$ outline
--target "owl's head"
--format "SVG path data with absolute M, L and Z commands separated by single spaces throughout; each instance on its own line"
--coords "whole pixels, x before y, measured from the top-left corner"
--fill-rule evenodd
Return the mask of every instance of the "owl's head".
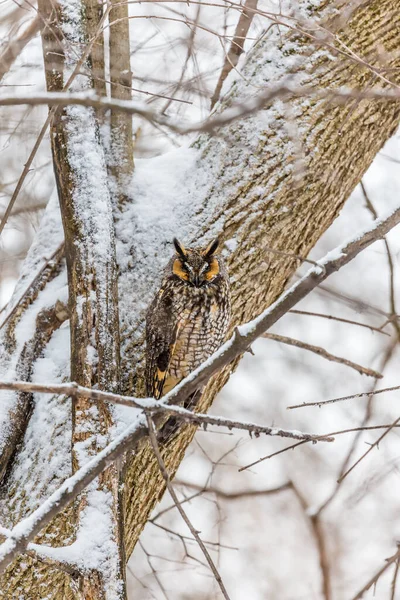
M 219 245 L 218 237 L 211 242 L 203 249 L 186 248 L 178 239 L 174 238 L 173 242 L 175 247 L 176 253 L 172 263 L 172 271 L 175 276 L 191 285 L 198 287 L 204 287 L 211 283 L 220 275 L 221 268 L 220 259 L 214 255 Z

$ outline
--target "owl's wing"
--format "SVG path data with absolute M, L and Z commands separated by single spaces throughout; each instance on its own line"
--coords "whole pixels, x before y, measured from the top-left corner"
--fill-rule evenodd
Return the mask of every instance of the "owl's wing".
M 172 299 L 169 293 L 161 289 L 153 301 L 147 314 L 146 339 L 147 346 L 146 363 L 146 379 L 147 393 L 151 396 L 157 399 L 169 391 L 178 383 L 178 379 L 169 372 L 169 368 L 173 354 L 179 343 L 179 334 L 182 329 L 185 319 L 184 314 L 180 317 L 175 314 L 172 310 Z

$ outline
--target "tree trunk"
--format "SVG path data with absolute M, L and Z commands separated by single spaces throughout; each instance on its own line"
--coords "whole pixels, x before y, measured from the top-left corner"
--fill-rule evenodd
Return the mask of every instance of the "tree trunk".
M 116 223 L 119 264 L 119 311 L 121 334 L 123 392 L 143 393 L 143 314 L 172 250 L 166 245 L 175 234 L 188 243 L 201 243 L 217 233 L 222 234 L 232 284 L 233 326 L 251 319 L 277 298 L 297 266 L 297 261 L 268 253 L 268 247 L 294 254 L 306 255 L 333 220 L 385 141 L 394 133 L 399 121 L 400 103 L 368 100 L 339 105 L 323 100 L 298 99 L 285 106 L 279 102 L 225 128 L 222 136 L 201 135 L 192 148 L 147 161 L 136 170 L 131 195 L 136 202 L 125 205 Z M 69 197 L 63 196 L 69 176 L 61 167 L 64 160 L 58 138 L 53 145 L 58 167 L 60 201 L 66 235 L 68 272 L 70 289 L 71 330 L 73 365 L 72 376 L 91 386 L 96 380 L 103 389 L 111 389 L 116 376 L 118 344 L 110 329 L 116 318 L 115 288 L 109 278 L 100 303 L 87 272 L 94 267 L 92 257 L 83 261 L 75 240 L 83 226 L 74 211 L 73 179 Z M 3 486 L 3 524 L 15 524 L 21 516 L 31 512 L 68 474 L 68 461 L 64 456 L 72 430 L 69 399 L 47 399 L 35 394 L 36 404 L 26 428 L 24 440 L 16 453 Z M 377 76 L 364 62 L 313 47 L 297 33 L 282 35 L 275 28 L 251 51 L 241 73 L 222 102 L 220 111 L 254 95 L 260 87 L 294 73 L 300 83 L 322 88 L 339 87 L 366 88 Z M 395 17 L 397 0 L 372 0 L 354 11 L 339 34 L 342 43 L 379 70 L 383 47 L 394 74 L 400 47 L 400 23 Z M 124 533 L 126 556 L 130 555 L 149 515 L 165 488 L 149 443 L 144 443 L 134 456 L 127 457 L 124 467 Z M 0 598 L 103 598 L 94 587 L 86 594 L 70 575 L 25 556 L 14 563 L 0 580 Z M 60 261 L 60 272 L 10 319 L 3 340 L 7 345 L 12 331 L 19 332 L 33 315 L 38 315 L 51 285 L 53 299 L 64 300 L 65 268 Z M 40 542 L 60 546 L 70 544 L 76 532 L 69 508 L 40 537 Z M 178 467 L 196 428 L 184 425 L 179 435 L 161 450 L 171 473 Z M 155 207 L 160 211 L 166 202 L 169 208 L 136 222 L 135 213 L 159 196 L 163 175 L 173 161 L 175 181 L 168 179 L 171 188 Z M 44 372 L 40 360 L 49 361 L 66 330 L 65 325 L 53 334 L 27 377 L 38 378 Z M 98 328 L 104 326 L 110 354 L 101 358 L 104 341 L 94 335 L 100 365 L 94 373 L 85 343 Z M 231 372 L 228 368 L 209 383 L 198 408 L 205 412 Z M 89 109 L 68 109 L 66 119 L 56 125 L 68 148 L 68 128 L 73 126 L 73 116 L 84 110 L 89 123 L 93 116 Z M 41 229 L 55 240 L 57 215 L 54 206 L 49 207 Z M 70 378 L 63 359 L 54 357 L 53 380 Z M 19 344 L 7 347 L 8 374 L 22 351 Z M 99 407 L 100 414 L 111 415 L 118 427 L 124 424 L 123 414 Z M 43 429 L 38 425 L 46 402 L 48 437 L 43 441 Z M 94 310 L 100 317 L 108 302 L 111 311 L 99 325 L 90 320 Z M 81 407 L 80 425 L 86 424 L 93 407 Z M 288 115 L 296 125 L 300 145 L 293 140 L 293 126 L 287 127 Z M 113 257 L 113 234 L 110 230 L 107 244 Z M 40 248 L 41 241 L 31 250 L 28 265 Z M 97 175 L 102 181 L 107 168 L 101 163 Z M 13 429 L 12 410 L 16 398 L 10 397 L 10 425 Z M 82 307 L 83 321 L 76 321 L 77 309 Z M 53 459 L 45 470 L 42 463 L 48 455 Z M 100 259 L 99 268 L 114 269 L 113 262 L 104 266 Z M 333 3 L 328 1 L 321 3 L 327 12 Z M 94 123 L 89 132 L 96 139 Z M 78 436 L 75 419 L 74 440 Z M 108 203 L 105 218 L 110 219 Z M 79 371 L 86 360 L 89 366 Z M 309 15 L 306 2 L 301 4 Z M 324 21 L 330 29 L 335 24 Z
M 51 126 L 51 145 L 65 239 L 65 249 L 68 277 L 71 344 L 71 379 L 89 387 L 97 386 L 101 389 L 118 392 L 120 377 L 120 353 L 117 272 L 112 200 L 107 181 L 106 162 L 94 109 L 68 107 L 61 112 L 56 113 Z M 113 542 L 104 560 L 102 571 L 94 569 L 79 578 L 78 586 L 85 598 L 119 599 L 125 597 L 125 562 L 122 541 L 122 517 L 120 508 L 119 473 L 117 465 L 113 464 L 104 471 L 94 486 L 78 500 L 76 508 L 76 521 L 82 523 L 82 513 L 88 520 L 95 504 L 101 502 L 105 516 L 113 525 L 110 535 Z M 109 406 L 78 397 L 72 399 L 72 470 L 77 470 L 106 444 L 110 428 L 115 424 Z M 78 0 L 58 10 L 52 25 L 59 21 L 64 43 L 57 43 L 58 38 L 50 31 L 50 44 L 66 57 L 63 71 L 75 64 L 74 54 L 69 52 L 69 45 L 87 44 L 89 40 L 86 15 L 87 4 Z M 78 75 L 72 86 L 75 91 L 91 90 L 94 79 Z M 47 87 L 49 91 L 60 91 L 60 76 L 52 70 L 47 70 Z M 78 536 L 87 535 L 85 531 L 79 531 Z

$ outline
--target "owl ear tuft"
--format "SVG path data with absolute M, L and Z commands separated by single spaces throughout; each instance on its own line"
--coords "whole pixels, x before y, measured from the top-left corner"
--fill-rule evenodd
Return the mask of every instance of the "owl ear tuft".
M 174 238 L 173 241 L 176 252 L 180 255 L 180 256 L 184 261 L 187 257 L 187 252 L 183 244 L 176 238 Z
M 215 239 L 211 241 L 202 253 L 202 254 L 205 258 L 209 258 L 214 255 L 219 245 L 219 238 L 215 238 Z

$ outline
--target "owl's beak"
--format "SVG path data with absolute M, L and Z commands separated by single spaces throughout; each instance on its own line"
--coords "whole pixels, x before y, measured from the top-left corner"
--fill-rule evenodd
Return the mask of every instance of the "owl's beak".
M 199 274 L 196 274 L 194 277 L 194 284 L 196 287 L 200 287 L 201 282 Z

